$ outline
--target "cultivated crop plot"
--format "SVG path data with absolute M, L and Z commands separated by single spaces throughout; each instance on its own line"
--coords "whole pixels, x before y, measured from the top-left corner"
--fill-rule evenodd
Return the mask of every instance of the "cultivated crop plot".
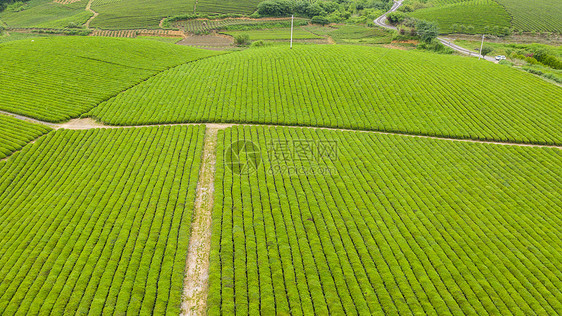
M 184 272 L 190 232 L 190 225 L 203 141 L 204 127 L 186 126 L 76 131 L 63 130 L 49 133 L 0 166 L 0 314 L 130 314 L 179 314 Z
M 136 41 L 132 40 L 88 37 L 76 37 L 70 38 L 57 37 L 53 38 L 41 38 L 11 42 L 3 45 L 0 51 L 0 57 L 4 61 L 2 65 L 3 74 L 0 78 L 0 84 L 3 88 L 0 100 L 0 110 L 21 114 L 47 121 L 57 122 L 76 117 L 103 101 L 155 74 L 160 71 L 196 59 L 216 54 L 216 53 L 185 47 L 173 46 L 153 41 Z M 148 59 L 152 60 L 150 64 L 141 64 Z
M 561 0 L 23 0 L 0 0 L 0 315 L 169 315 L 173 316 L 290 315 L 445 315 L 562 315 L 562 14 Z
M 562 90 L 556 86 L 513 69 L 453 56 L 444 56 L 356 46 L 317 46 L 298 46 L 291 50 L 281 48 L 257 49 L 205 59 L 170 69 L 101 104 L 92 110 L 88 115 L 107 123 L 121 125 L 184 122 L 227 122 L 315 126 L 388 131 L 403 133 L 489 140 L 547 144 L 562 144 L 562 135 L 559 127 L 562 123 Z
M 490 34 L 497 34 L 510 26 L 511 18 L 506 9 L 495 1 L 491 0 L 474 0 L 472 1 L 464 1 L 442 6 L 434 7 L 417 11 L 411 14 L 414 17 L 425 20 L 436 21 L 439 26 L 441 31 L 445 33 L 456 32 L 474 34 L 479 34 L 483 33 Z
M 8 116 L 0 114 L 0 159 L 2 159 L 25 146 L 29 142 L 46 133 L 51 129 L 46 126 L 37 124 L 33 124 Z
M 542 0 L 531 1 L 515 0 L 497 0 L 501 5 L 505 6 L 507 11 L 513 16 L 513 21 L 514 27 L 520 30 L 531 31 L 547 31 L 560 33 L 562 30 L 562 20 L 561 16 L 562 8 L 562 4 L 560 1 Z
M 209 314 L 292 314 L 296 315 L 333 314 L 393 315 L 398 314 L 438 315 L 535 314 L 554 315 L 562 313 L 562 252 L 560 241 L 562 218 L 559 211 L 562 204 L 561 155 L 559 149 L 493 145 L 366 133 L 287 128 L 239 127 L 228 129 L 219 135 L 219 151 L 229 152 L 239 141 L 252 142 L 251 150 L 235 150 L 241 153 L 261 152 L 261 164 L 251 163 L 255 158 L 238 156 L 234 162 L 258 166 L 248 174 L 233 166 L 232 155 L 218 155 L 211 257 Z M 310 142 L 308 161 L 300 162 L 296 143 Z M 337 155 L 320 149 L 323 143 L 336 143 Z M 329 176 L 308 168 L 313 163 L 332 171 Z M 307 168 L 283 169 L 278 165 L 299 166 Z M 281 141 L 287 142 L 285 147 L 274 146 Z M 286 154 L 280 161 L 279 148 Z M 279 170 L 297 170 L 292 173 Z

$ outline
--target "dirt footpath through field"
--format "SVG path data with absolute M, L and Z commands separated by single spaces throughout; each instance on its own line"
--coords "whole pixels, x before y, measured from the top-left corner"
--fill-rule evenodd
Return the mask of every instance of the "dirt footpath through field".
M 197 187 L 195 205 L 191 230 L 184 283 L 183 299 L 181 311 L 181 315 L 206 315 L 208 289 L 209 267 L 211 240 L 212 211 L 214 202 L 214 178 L 215 174 L 217 136 L 218 130 L 226 127 L 222 125 L 207 124 L 204 143 L 202 163 L 199 175 L 199 181 Z

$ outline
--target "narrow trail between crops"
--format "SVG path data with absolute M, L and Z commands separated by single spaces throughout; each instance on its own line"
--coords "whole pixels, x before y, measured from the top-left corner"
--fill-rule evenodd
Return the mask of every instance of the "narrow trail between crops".
M 381 27 L 394 30 L 397 30 L 397 28 L 391 25 L 386 24 L 387 16 L 388 14 L 396 11 L 402 4 L 403 0 L 398 1 L 394 1 L 394 3 L 390 10 L 385 13 L 373 21 L 375 24 Z M 476 57 L 481 57 L 480 54 L 471 51 L 467 49 L 457 45 L 450 42 L 450 39 L 439 37 L 436 38 L 444 45 L 458 52 L 469 56 Z M 492 62 L 497 63 L 497 62 L 493 57 L 487 56 L 483 56 L 484 59 Z
M 528 147 L 546 147 L 562 149 L 562 146 L 556 145 L 532 144 L 527 143 L 505 142 L 445 137 L 412 134 L 397 132 L 389 132 L 373 130 L 368 130 L 328 127 L 309 126 L 274 124 L 259 124 L 237 123 L 219 123 L 209 122 L 187 123 L 171 123 L 140 125 L 107 125 L 96 121 L 90 118 L 71 119 L 70 121 L 63 123 L 50 123 L 27 117 L 21 115 L 17 115 L 4 111 L 0 111 L 0 114 L 10 115 L 16 118 L 34 123 L 47 125 L 54 129 L 82 130 L 100 128 L 137 128 L 157 126 L 181 126 L 200 125 L 213 126 L 220 129 L 236 126 L 252 126 L 298 128 L 339 131 L 370 133 L 408 137 L 426 138 L 440 140 L 478 143 Z
M 97 17 L 99 13 L 98 13 L 92 9 L 91 10 L 91 6 L 94 0 L 89 0 L 89 1 L 85 9 L 85 10 L 90 12 L 93 13 L 93 16 L 89 18 L 85 24 L 85 27 L 89 29 L 90 28 L 90 24 L 93 19 Z
M 212 211 L 214 203 L 214 183 L 216 159 L 216 147 L 218 139 L 217 135 L 219 129 L 224 129 L 225 126 L 213 124 L 207 124 L 206 128 L 202 160 L 196 192 L 196 198 L 190 236 L 188 254 L 186 262 L 186 271 L 185 275 L 182 306 L 180 315 L 184 316 L 201 315 L 206 315 L 208 289 L 209 267 L 211 240 Z

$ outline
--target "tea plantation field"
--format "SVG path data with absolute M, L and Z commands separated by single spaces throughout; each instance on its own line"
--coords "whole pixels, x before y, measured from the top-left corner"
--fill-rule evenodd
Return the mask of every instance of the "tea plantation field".
M 64 28 L 73 23 L 80 25 L 84 24 L 93 14 L 85 10 L 88 0 L 82 0 L 67 4 L 56 3 L 52 0 L 31 0 L 24 5 L 24 9 L 16 12 L 7 10 L 0 13 L 0 19 L 10 27 L 25 28 Z
M 100 15 L 91 21 L 91 26 L 106 29 L 150 28 L 158 28 L 159 22 L 164 18 L 169 16 L 185 14 L 192 14 L 194 9 L 195 1 L 193 0 L 186 1 L 174 0 L 161 1 L 155 0 L 120 0 L 115 1 L 111 0 L 95 0 L 92 4 L 92 9 Z
M 467 34 L 500 34 L 504 29 L 511 26 L 511 17 L 504 7 L 493 0 L 474 0 L 470 1 L 464 1 L 425 9 L 417 10 L 410 14 L 413 17 L 424 20 L 437 22 L 440 32 L 445 33 L 457 32 Z
M 562 123 L 562 89 L 533 76 L 510 68 L 461 57 L 354 46 L 315 46 L 305 45 L 289 50 L 283 47 L 252 49 L 202 60 L 177 67 L 157 75 L 96 107 L 88 115 L 106 123 L 120 125 L 192 122 L 233 122 L 267 124 L 320 126 L 354 129 L 377 130 L 414 134 L 531 143 L 562 144 L 562 134 L 559 127 Z
M 455 32 L 469 34 L 502 34 L 505 27 L 512 28 L 516 31 L 526 31 L 549 32 L 562 33 L 562 2 L 553 0 L 536 0 L 532 1 L 520 0 L 430 0 L 422 2 L 429 4 L 428 8 L 419 9 L 408 14 L 413 17 L 430 21 L 436 21 L 439 25 L 441 32 L 446 33 Z M 415 4 L 416 0 L 406 0 L 404 4 Z
M 6 158 L 9 155 L 25 146 L 29 142 L 50 131 L 50 128 L 44 125 L 34 124 L 30 123 L 8 116 L 0 114 L 0 159 Z
M 2 65 L 0 110 L 21 114 L 46 121 L 57 122 L 69 119 L 88 111 L 101 102 L 170 67 L 212 55 L 218 53 L 198 49 L 171 45 L 154 41 L 87 37 L 52 37 L 28 39 L 0 44 L 0 57 Z
M 250 141 L 258 145 L 262 160 L 256 171 L 247 175 L 235 173 L 228 155 L 218 155 L 215 204 L 213 218 L 209 303 L 209 315 L 260 314 L 325 315 L 329 314 L 392 315 L 517 315 L 530 314 L 557 315 L 562 313 L 562 217 L 560 210 L 562 203 L 562 155 L 560 149 L 493 145 L 364 133 L 273 127 L 233 127 L 219 134 L 219 152 L 228 152 L 231 144 L 240 141 Z M 322 143 L 335 143 L 335 154 L 320 150 Z M 311 144 L 308 150 L 298 152 L 296 144 L 305 141 Z M 313 166 L 331 171 L 327 173 L 309 171 Z M 275 146 L 286 141 L 288 146 Z
M 221 33 L 229 35 L 234 37 L 246 34 L 248 35 L 251 41 L 262 40 L 289 40 L 291 37 L 291 28 L 277 28 L 279 29 L 260 30 L 238 31 L 221 31 Z M 304 29 L 300 28 L 293 29 L 293 39 L 297 40 L 312 39 L 323 39 L 323 37 L 314 34 Z
M 163 127 L 74 131 L 65 130 L 52 132 L 0 164 L 0 289 L 0 315 L 60 314 L 179 314 L 193 205 L 200 163 L 204 132 L 204 127 Z
M 187 1 L 173 0 L 162 1 L 154 0 L 94 0 L 91 8 L 100 14 L 92 21 L 91 26 L 107 29 L 140 28 L 158 28 L 161 20 L 167 17 L 198 13 L 202 14 L 225 13 L 250 14 L 255 10 L 259 1 L 253 0 L 243 0 L 237 1 L 229 0 L 225 1 L 211 0 L 191 0 Z
M 562 2 L 553 0 L 536 0 L 532 1 L 518 0 L 496 0 L 499 4 L 503 5 L 513 18 L 512 22 L 515 29 L 525 31 L 553 32 L 562 33 Z

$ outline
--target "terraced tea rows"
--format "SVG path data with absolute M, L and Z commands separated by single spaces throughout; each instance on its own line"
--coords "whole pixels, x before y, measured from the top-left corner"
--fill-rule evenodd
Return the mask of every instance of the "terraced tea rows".
M 562 89 L 533 76 L 510 68 L 455 56 L 449 56 L 375 48 L 331 45 L 327 46 L 296 46 L 292 51 L 282 47 L 255 49 L 202 60 L 168 70 L 97 106 L 88 115 L 109 124 L 124 125 L 188 122 L 223 122 L 315 126 L 385 131 L 459 138 L 562 145 L 561 125 Z
M 138 36 L 144 36 L 167 37 L 183 37 L 185 36 L 183 32 L 175 30 L 95 30 L 89 35 L 92 36 L 115 37 L 135 38 Z
M 511 26 L 510 22 L 511 18 L 505 8 L 493 0 L 475 0 L 473 1 L 467 1 L 459 2 L 447 5 L 418 10 L 410 14 L 413 17 L 424 20 L 437 22 L 442 33 L 448 33 L 455 32 L 467 34 L 502 34 L 504 28 L 508 28 Z
M 266 25 L 274 23 L 287 23 L 290 27 L 290 18 L 275 18 L 261 19 L 228 18 L 226 19 L 219 19 L 215 20 L 205 19 L 196 19 L 174 22 L 174 26 L 179 28 L 187 32 L 195 33 L 198 32 L 208 32 L 234 26 L 255 26 Z M 302 24 L 309 20 L 302 18 L 295 18 L 295 25 Z
M 213 52 L 149 41 L 87 37 L 54 37 L 52 38 L 38 38 L 7 43 L 0 46 L 0 57 L 3 61 L 2 66 L 3 74 L 0 78 L 0 85 L 3 89 L 0 101 L 0 109 L 52 122 L 64 121 L 88 111 L 101 102 L 167 68 L 200 58 L 218 54 Z
M 236 141 L 251 141 L 258 145 L 263 159 L 256 172 L 241 176 L 230 169 L 232 156 L 218 154 L 211 257 L 209 315 L 262 314 L 322 315 L 327 314 L 507 315 L 526 314 L 556 315 L 562 313 L 562 214 L 561 150 L 557 149 L 478 144 L 365 133 L 286 128 L 236 127 L 219 134 L 218 153 L 227 152 Z M 319 150 L 322 143 L 335 144 L 336 155 L 323 155 L 332 151 Z M 327 174 L 311 171 L 312 164 L 331 171 Z
M 12 117 L 0 114 L 0 159 L 5 158 L 23 147 L 29 142 L 50 131 L 50 128 L 43 125 L 29 123 Z
M 91 27 L 105 29 L 124 29 L 159 28 L 159 22 L 164 18 L 170 16 L 186 14 L 192 14 L 194 9 L 195 0 L 168 0 L 164 1 L 156 0 L 132 0 L 108 1 L 105 0 L 101 1 L 94 1 L 92 4 L 92 9 L 100 14 L 92 20 Z
M 562 1 L 542 0 L 527 1 L 523 0 L 495 0 L 499 3 L 504 6 L 513 18 L 513 25 L 515 29 L 526 31 L 539 31 L 543 32 L 547 31 L 552 32 L 562 33 L 562 20 L 561 16 L 562 12 Z
M 229 35 L 235 37 L 240 35 L 245 34 L 249 35 L 251 41 L 260 40 L 289 40 L 291 37 L 291 28 L 277 28 L 279 29 L 263 30 L 239 31 L 221 31 L 221 33 Z M 314 34 L 304 29 L 300 28 L 294 28 L 292 35 L 294 40 L 309 39 L 324 39 L 324 37 Z
M 55 0 L 52 2 L 63 4 L 69 4 L 81 1 L 83 0 Z
M 204 127 L 187 126 L 77 131 L 60 130 L 47 135 L 0 164 L 0 288 L 0 314 L 60 314 L 178 314 L 180 305 L 192 213 L 201 155 Z
M 52 0 L 30 0 L 27 4 L 24 10 L 16 11 L 7 10 L 0 13 L 0 19 L 10 27 L 21 28 L 65 28 L 71 23 L 79 25 L 84 24 L 93 14 L 85 10 L 88 0 L 81 0 L 66 4 L 57 3 Z
M 245 14 L 249 15 L 255 11 L 260 0 L 198 0 L 195 9 L 195 13 L 230 13 Z

